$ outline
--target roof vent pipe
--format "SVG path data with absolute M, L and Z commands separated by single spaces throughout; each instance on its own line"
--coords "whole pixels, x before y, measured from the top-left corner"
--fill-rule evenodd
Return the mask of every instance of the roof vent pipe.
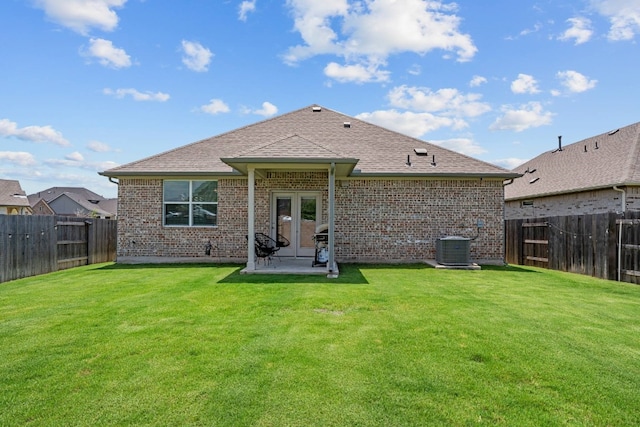
M 562 151 L 562 136 L 560 136 L 562 135 L 558 136 L 558 151 Z
M 410 155 L 407 155 L 407 160 L 406 164 L 407 166 L 411 166 Z
M 436 166 L 435 155 L 432 156 L 432 160 L 431 164 L 432 166 Z

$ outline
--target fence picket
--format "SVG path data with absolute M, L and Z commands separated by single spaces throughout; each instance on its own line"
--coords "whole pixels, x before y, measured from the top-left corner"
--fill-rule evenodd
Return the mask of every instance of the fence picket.
M 86 264 L 113 261 L 116 257 L 117 221 L 112 220 L 40 215 L 0 215 L 0 283 L 15 279 L 37 275 Z
M 623 215 L 612 213 L 540 218 L 526 220 L 505 220 L 506 250 L 505 254 L 507 262 L 513 264 L 543 266 L 551 269 L 578 273 L 610 280 L 618 280 L 618 251 L 620 255 L 621 280 L 632 283 L 640 283 L 640 212 L 628 212 Z M 618 245 L 620 226 L 622 226 L 622 246 Z M 547 253 L 543 252 L 543 247 L 547 247 Z M 522 248 L 520 254 L 515 248 Z M 546 228 L 542 224 L 549 224 Z

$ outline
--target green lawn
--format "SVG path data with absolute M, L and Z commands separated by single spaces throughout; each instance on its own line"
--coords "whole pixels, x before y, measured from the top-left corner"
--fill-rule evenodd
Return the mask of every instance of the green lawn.
M 0 426 L 197 425 L 246 426 L 456 426 L 479 425 L 533 426 L 548 425 L 624 426 L 640 425 L 640 286 L 603 281 L 583 276 L 530 268 L 511 267 L 466 271 L 438 270 L 421 266 L 342 266 L 339 279 L 299 276 L 240 275 L 238 266 L 125 266 L 101 264 L 0 284 Z

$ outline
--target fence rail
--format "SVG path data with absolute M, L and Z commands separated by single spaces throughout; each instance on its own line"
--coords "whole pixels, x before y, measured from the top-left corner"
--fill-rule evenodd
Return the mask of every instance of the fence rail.
M 42 274 L 83 265 L 112 261 L 116 259 L 117 222 L 113 220 L 39 215 L 0 215 L 0 283 L 20 278 Z
M 512 264 L 537 266 L 557 270 L 583 274 L 610 280 L 619 280 L 632 283 L 640 283 L 640 212 L 628 212 L 623 215 L 614 213 L 540 218 L 524 220 L 509 220 L 505 221 L 506 247 L 506 261 Z

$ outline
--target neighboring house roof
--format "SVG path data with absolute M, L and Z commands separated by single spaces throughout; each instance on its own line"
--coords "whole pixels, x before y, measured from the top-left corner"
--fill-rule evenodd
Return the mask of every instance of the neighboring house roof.
M 446 149 L 360 120 L 319 106 L 309 106 L 304 108 L 159 154 L 105 171 L 102 175 L 113 177 L 126 176 L 163 176 L 199 174 L 238 175 L 245 172 L 246 163 L 336 163 L 343 173 L 361 176 L 464 176 L 510 178 L 518 175 L 505 169 Z M 427 153 L 418 156 L 414 149 L 421 149 Z M 410 165 L 406 164 L 409 155 Z
M 78 195 L 86 200 L 105 200 L 102 196 L 97 194 L 94 192 L 83 187 L 52 187 L 29 195 L 29 199 L 35 202 L 40 199 L 50 202 L 58 197 L 62 194 L 67 193 L 73 193 Z
M 94 212 L 104 217 L 112 217 L 116 215 L 117 211 L 117 199 L 107 199 L 100 195 L 92 191 L 82 187 L 54 187 L 29 195 L 29 201 L 33 207 L 40 201 L 44 201 L 56 214 L 63 215 L 75 215 L 76 212 L 58 212 L 55 207 L 63 204 L 58 203 L 63 198 L 71 199 L 77 207 L 85 210 L 89 212 Z
M 22 189 L 18 180 L 8 180 L 0 179 L 0 206 L 21 207 L 31 207 L 25 192 Z
M 640 164 L 638 156 L 640 152 L 640 122 L 579 141 L 544 153 L 514 169 L 513 171 L 524 175 L 505 187 L 505 200 L 513 200 L 592 190 L 618 186 L 640 185 Z

